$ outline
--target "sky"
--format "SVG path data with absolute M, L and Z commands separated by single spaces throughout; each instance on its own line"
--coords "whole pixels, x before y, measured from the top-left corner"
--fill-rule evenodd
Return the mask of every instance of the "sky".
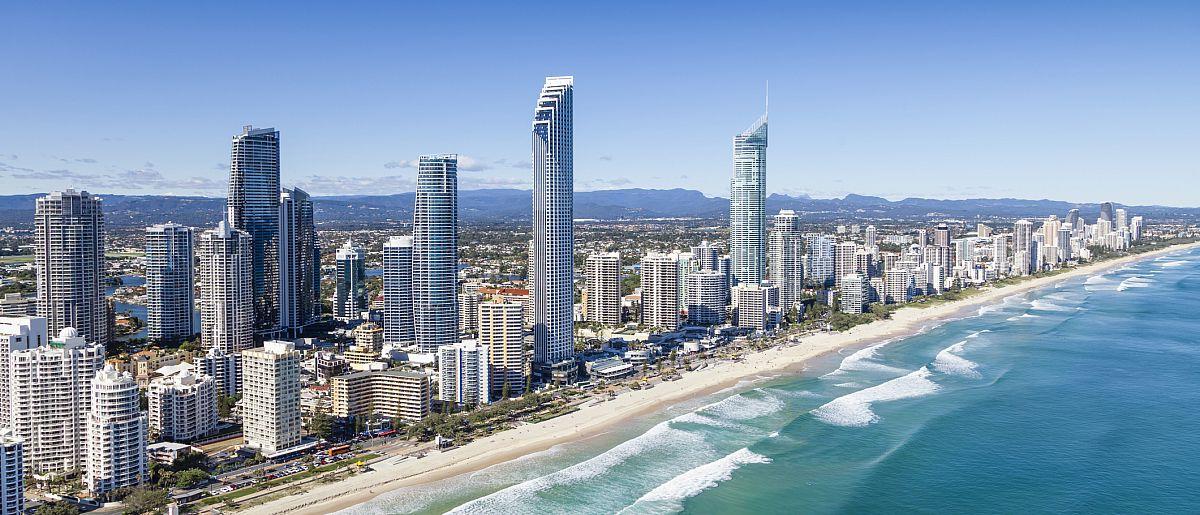
M 14 194 L 73 188 L 102 193 L 224 196 L 231 139 L 245 124 L 281 130 L 282 182 L 317 195 L 402 193 L 412 191 L 419 154 L 459 153 L 461 188 L 530 188 L 530 117 L 544 76 L 575 76 L 575 189 L 684 188 L 727 197 L 733 137 L 762 115 L 770 82 L 769 192 L 827 198 L 853 193 L 891 198 L 1026 198 L 1197 206 L 1200 149 L 1200 2 L 648 2 L 474 3 L 470 2 L 292 3 L 261 1 L 228 3 L 132 2 L 13 2 L 0 10 L 0 193 Z

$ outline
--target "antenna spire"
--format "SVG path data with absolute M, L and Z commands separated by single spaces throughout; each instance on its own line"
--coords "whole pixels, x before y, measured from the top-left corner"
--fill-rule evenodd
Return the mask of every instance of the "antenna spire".
M 766 84 L 765 107 L 764 112 L 764 116 L 769 115 L 769 81 L 767 79 Z

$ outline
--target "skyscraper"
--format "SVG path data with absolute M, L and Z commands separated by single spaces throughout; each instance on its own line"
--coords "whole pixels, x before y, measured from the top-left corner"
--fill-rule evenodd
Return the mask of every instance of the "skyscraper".
M 305 327 L 319 321 L 321 314 L 320 279 L 320 251 L 315 226 L 312 202 L 308 194 L 299 188 L 282 190 L 280 197 L 280 248 L 279 252 L 280 270 L 280 328 L 293 335 L 299 334 Z
M 1033 255 L 1035 252 L 1033 238 L 1034 228 L 1034 224 L 1027 220 L 1022 219 L 1014 223 L 1013 246 L 1013 261 L 1011 266 L 1015 273 L 1019 275 L 1026 275 L 1030 273 L 1033 262 Z
M 255 129 L 247 124 L 241 134 L 233 136 L 227 202 L 227 220 L 234 229 L 245 231 L 251 236 L 253 255 L 252 267 L 253 307 L 255 320 L 254 331 L 266 335 L 277 330 L 280 322 L 280 160 L 280 133 L 273 128 Z
M 252 277 L 252 242 L 249 234 L 233 228 L 222 220 L 215 229 L 201 233 L 197 247 L 201 304 L 201 343 L 207 349 L 217 348 L 228 354 L 251 348 L 254 341 L 254 323 Z
M 529 273 L 534 310 L 534 365 L 544 368 L 572 358 L 574 353 L 573 328 L 573 274 L 574 270 L 573 207 L 573 77 L 547 77 L 537 100 L 532 124 L 533 216 L 532 269 Z
M 63 192 L 54 192 L 37 199 L 35 214 L 35 262 L 37 281 L 38 315 L 47 318 L 50 333 L 54 334 L 67 327 L 72 327 L 87 341 L 107 345 L 110 339 L 103 282 L 105 278 L 105 233 L 101 199 L 84 191 L 67 190 Z
M 393 236 L 384 244 L 383 253 L 384 282 L 383 286 L 384 304 L 384 321 L 385 341 L 405 345 L 412 344 L 414 340 L 413 315 L 413 236 Z
M 606 325 L 614 326 L 621 323 L 621 265 L 620 254 L 616 252 L 590 254 L 587 258 L 585 264 L 587 296 L 587 320 Z
M 300 354 L 291 342 L 277 341 L 267 341 L 260 347 L 243 352 L 242 394 L 243 432 L 247 446 L 258 449 L 266 455 L 293 447 L 300 443 L 301 416 L 300 409 Z
M 1114 210 L 1114 205 L 1110 202 L 1103 202 L 1100 206 L 1100 214 L 1099 219 L 1115 223 Z
M 947 223 L 939 223 L 934 230 L 934 239 L 933 244 L 937 246 L 949 247 L 951 239 L 951 231 Z
M 139 408 L 139 391 L 137 381 L 128 373 L 119 373 L 109 364 L 102 370 L 95 374 L 91 389 L 91 409 L 87 417 L 87 460 L 85 482 L 88 489 L 94 495 L 106 494 L 121 488 L 139 485 L 148 479 L 147 447 L 147 416 Z
M 799 230 L 799 218 L 793 210 L 782 210 L 774 217 L 769 242 L 769 277 L 773 284 L 779 287 L 782 307 L 786 311 L 791 309 L 794 303 L 800 299 L 804 282 L 803 238 Z M 872 233 L 874 228 L 870 225 L 868 234 Z
M 457 343 L 457 201 L 457 155 L 422 155 L 419 161 L 414 210 L 412 258 L 413 275 L 412 282 L 414 337 L 421 352 L 433 353 L 441 346 Z
M 341 248 L 337 249 L 335 257 L 336 265 L 335 298 L 335 317 L 343 321 L 361 318 L 361 312 L 367 308 L 367 299 L 365 265 L 365 251 L 348 240 Z
M 195 261 L 193 233 L 192 228 L 172 223 L 149 226 L 145 232 L 145 264 L 147 319 L 147 335 L 149 340 L 158 342 L 173 341 L 189 337 L 196 333 L 193 314 L 194 293 L 193 278 Z
M 766 268 L 765 244 L 766 154 L 768 136 L 767 113 L 763 114 L 752 126 L 734 138 L 733 160 L 734 170 L 731 186 L 730 211 L 730 253 L 732 260 L 732 281 L 734 285 L 741 283 L 757 284 L 763 279 Z

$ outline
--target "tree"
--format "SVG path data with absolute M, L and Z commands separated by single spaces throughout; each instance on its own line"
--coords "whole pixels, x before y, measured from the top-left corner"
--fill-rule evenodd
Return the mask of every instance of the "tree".
M 327 440 L 331 438 L 333 434 L 333 421 L 331 416 L 324 412 L 318 412 L 310 418 L 308 426 L 309 433 Z
M 157 513 L 169 503 L 169 498 L 166 490 L 141 487 L 135 489 L 125 497 L 123 501 L 124 507 L 123 513 L 129 515 L 139 515 L 151 513 Z
M 218 395 L 218 412 L 220 417 L 225 418 L 229 417 L 235 404 L 241 399 L 240 395 L 229 396 L 223 395 Z
M 80 512 L 78 508 L 74 505 L 63 501 L 53 501 L 40 505 L 34 513 L 34 515 L 78 515 Z
M 194 468 L 182 471 L 176 475 L 175 486 L 182 488 L 192 488 L 208 480 L 210 476 L 206 471 Z

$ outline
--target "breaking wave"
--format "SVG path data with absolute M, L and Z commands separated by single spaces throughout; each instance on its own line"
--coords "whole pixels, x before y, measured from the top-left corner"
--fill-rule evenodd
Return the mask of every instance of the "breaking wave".
M 880 418 L 871 410 L 873 403 L 891 401 L 919 397 L 931 394 L 938 390 L 938 385 L 929 379 L 931 372 L 926 366 L 908 374 L 871 387 L 842 396 L 816 409 L 812 413 L 818 419 L 831 425 L 851 427 L 862 427 L 877 422 Z
M 951 375 L 955 375 L 972 379 L 978 379 L 982 377 L 978 369 L 978 364 L 959 355 L 964 350 L 965 344 L 970 340 L 963 340 L 940 351 L 936 356 L 932 365 L 934 369 L 945 374 Z
M 770 463 L 772 459 L 743 448 L 715 461 L 698 466 L 683 473 L 658 486 L 638 499 L 634 504 L 623 509 L 620 513 L 669 513 L 681 510 L 683 501 L 732 478 L 732 473 L 744 465 Z

